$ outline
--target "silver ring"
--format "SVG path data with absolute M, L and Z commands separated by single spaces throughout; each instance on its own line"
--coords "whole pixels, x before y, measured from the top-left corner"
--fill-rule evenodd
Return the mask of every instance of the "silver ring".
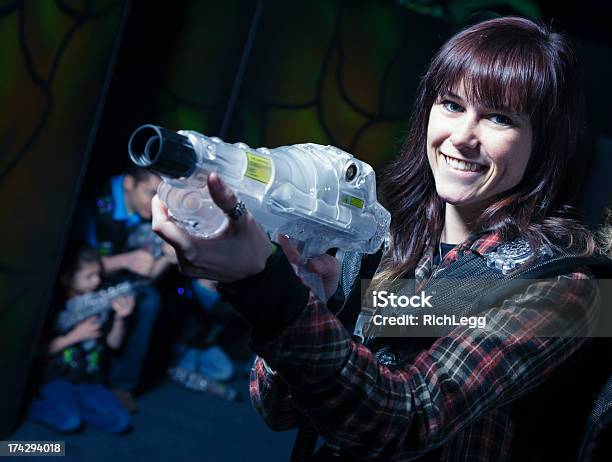
M 239 200 L 235 206 L 231 209 L 230 210 L 225 212 L 229 218 L 233 221 L 237 221 L 240 217 L 246 213 L 246 207 L 243 201 Z

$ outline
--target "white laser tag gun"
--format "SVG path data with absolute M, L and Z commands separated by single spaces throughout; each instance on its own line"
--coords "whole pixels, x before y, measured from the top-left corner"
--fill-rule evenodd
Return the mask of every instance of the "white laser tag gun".
M 375 174 L 371 166 L 335 147 L 312 144 L 301 144 L 270 149 L 264 148 L 253 149 L 243 143 L 229 144 L 216 137 L 208 137 L 194 131 L 175 132 L 153 125 L 143 125 L 133 132 L 128 145 L 130 157 L 135 164 L 160 174 L 164 180 L 158 188 L 158 196 L 166 205 L 172 218 L 192 234 L 206 238 L 214 237 L 226 227 L 228 218 L 213 202 L 208 193 L 206 180 L 209 173 L 216 172 L 228 186 L 232 188 L 271 238 L 284 233 L 297 243 L 304 260 L 323 253 L 330 248 L 374 254 L 380 247 L 389 230 L 390 214 L 377 200 Z
M 117 285 L 93 292 L 74 297 L 67 301 L 66 307 L 59 315 L 55 323 L 55 327 L 58 332 L 65 333 L 79 323 L 90 317 L 102 314 L 112 309 L 112 302 L 119 297 L 134 295 L 137 288 L 143 285 L 143 283 L 125 281 Z

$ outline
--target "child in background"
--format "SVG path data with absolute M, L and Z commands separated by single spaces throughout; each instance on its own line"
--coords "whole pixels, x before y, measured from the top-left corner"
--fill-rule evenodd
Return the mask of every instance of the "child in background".
M 60 333 L 51 326 L 49 342 L 44 342 L 46 349 L 44 353 L 46 366 L 44 370 L 42 383 L 29 409 L 30 418 L 61 432 L 77 431 L 84 422 L 106 433 L 122 433 L 131 427 L 130 416 L 110 390 L 103 383 L 103 359 L 107 348 L 118 349 L 122 344 L 125 328 L 123 320 L 132 313 L 134 306 L 134 296 L 126 296 L 113 300 L 111 310 L 81 321 L 66 333 Z M 63 310 L 68 300 L 95 291 L 100 285 L 102 268 L 98 254 L 94 249 L 78 243 L 72 243 L 67 250 L 60 274 L 59 283 Z

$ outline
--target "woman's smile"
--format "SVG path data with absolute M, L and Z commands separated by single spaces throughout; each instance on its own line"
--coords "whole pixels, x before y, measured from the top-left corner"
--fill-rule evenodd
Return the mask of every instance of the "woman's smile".
M 478 174 L 474 176 L 477 176 L 482 174 L 486 171 L 487 167 L 481 164 L 449 156 L 441 152 L 440 151 L 439 155 L 443 158 L 444 162 L 451 170 L 461 172 L 461 174 L 472 173 Z
M 453 90 L 441 95 L 431 108 L 427 134 L 427 151 L 430 167 L 433 174 L 438 195 L 447 203 L 459 207 L 484 208 L 499 195 L 514 187 L 521 181 L 531 154 L 532 146 L 532 131 L 529 118 L 526 114 L 518 113 L 503 109 L 489 108 L 476 102 L 468 101 L 461 81 Z

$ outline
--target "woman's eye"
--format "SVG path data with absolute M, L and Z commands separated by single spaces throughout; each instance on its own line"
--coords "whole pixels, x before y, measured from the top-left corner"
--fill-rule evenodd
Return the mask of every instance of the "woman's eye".
M 513 121 L 508 117 L 504 115 L 500 114 L 495 114 L 490 117 L 490 118 L 495 124 L 505 126 L 511 126 L 513 125 Z
M 461 112 L 463 109 L 463 107 L 457 103 L 454 102 L 449 100 L 446 100 L 441 103 L 449 112 Z

